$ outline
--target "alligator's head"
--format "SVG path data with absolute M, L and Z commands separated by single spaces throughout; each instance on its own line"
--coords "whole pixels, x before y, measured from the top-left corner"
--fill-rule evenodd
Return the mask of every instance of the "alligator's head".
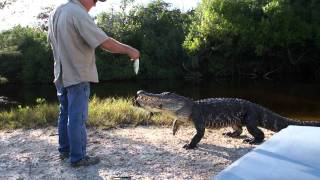
M 190 116 L 192 112 L 193 101 L 191 99 L 175 94 L 176 93 L 165 92 L 158 94 L 149 93 L 141 90 L 139 92 L 138 90 L 135 100 L 135 105 L 136 105 L 143 108 L 148 111 L 153 112 L 158 112 L 165 113 L 172 116 L 176 117 L 180 119 L 188 119 Z

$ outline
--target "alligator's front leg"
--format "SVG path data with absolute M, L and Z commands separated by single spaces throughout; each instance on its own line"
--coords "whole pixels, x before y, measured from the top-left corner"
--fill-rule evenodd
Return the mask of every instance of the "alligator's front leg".
M 258 127 L 258 123 L 257 119 L 258 119 L 257 115 L 255 113 L 251 113 L 245 118 L 246 127 L 249 133 L 254 137 L 253 139 L 249 138 L 245 139 L 244 142 L 251 144 L 258 144 L 262 143 L 264 139 L 264 135 L 263 131 L 261 131 Z
M 175 135 L 179 128 L 179 126 L 178 119 L 176 119 L 173 121 L 172 128 L 173 135 Z
M 205 129 L 204 127 L 196 127 L 197 132 L 192 139 L 190 143 L 183 146 L 183 148 L 188 149 L 192 149 L 196 148 L 197 145 L 200 141 L 204 135 Z

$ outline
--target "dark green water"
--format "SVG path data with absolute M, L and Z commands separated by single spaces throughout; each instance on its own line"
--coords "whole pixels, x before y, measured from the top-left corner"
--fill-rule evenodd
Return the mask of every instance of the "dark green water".
M 137 91 L 142 89 L 148 91 L 156 93 L 167 91 L 174 92 L 194 99 L 220 97 L 233 97 L 246 99 L 264 106 L 284 116 L 305 120 L 320 120 L 320 81 L 307 82 L 287 81 L 283 82 L 273 81 L 253 81 L 249 80 L 229 81 L 208 81 L 198 84 L 187 83 L 180 81 L 152 81 L 138 80 L 140 81 L 124 82 L 116 82 L 93 84 L 91 86 L 91 95 L 95 94 L 99 97 L 103 98 L 110 97 L 133 97 Z M 57 102 L 56 93 L 55 88 L 53 84 L 47 85 L 19 85 L 9 84 L 9 85 L 0 85 L 0 96 L 6 96 L 23 104 L 27 105 L 31 105 L 35 103 L 35 99 L 40 98 L 44 98 L 49 102 Z

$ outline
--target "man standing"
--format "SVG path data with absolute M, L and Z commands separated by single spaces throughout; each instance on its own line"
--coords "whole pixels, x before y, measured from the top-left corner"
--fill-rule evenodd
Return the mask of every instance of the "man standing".
M 86 155 L 86 147 L 87 137 L 85 124 L 88 114 L 88 103 L 90 91 L 90 82 L 98 82 L 98 77 L 95 59 L 95 48 L 99 46 L 104 49 L 112 53 L 117 53 L 126 54 L 133 60 L 138 59 L 140 55 L 139 51 L 125 44 L 123 44 L 107 36 L 94 22 L 88 13 L 91 8 L 96 5 L 97 0 L 69 0 L 67 3 L 60 6 L 53 11 L 49 18 L 48 40 L 53 50 L 54 62 L 54 81 L 57 90 L 57 94 L 60 104 L 60 109 L 58 125 L 59 139 L 59 149 L 61 159 L 70 158 L 71 165 L 75 167 L 80 166 L 86 166 L 96 164 L 100 161 L 98 157 L 90 157 Z M 103 2 L 106 0 L 98 0 Z

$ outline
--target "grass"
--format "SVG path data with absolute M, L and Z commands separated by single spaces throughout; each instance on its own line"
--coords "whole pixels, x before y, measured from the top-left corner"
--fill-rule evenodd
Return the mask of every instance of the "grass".
M 172 118 L 164 115 L 155 115 L 150 117 L 149 113 L 139 108 L 133 106 L 130 98 L 112 98 L 102 99 L 94 96 L 90 99 L 89 106 L 89 115 L 87 123 L 88 127 L 95 127 L 101 129 L 106 129 L 113 128 L 119 126 L 126 126 L 149 125 L 171 125 Z M 58 125 L 57 124 L 58 111 L 59 111 L 57 103 L 48 103 L 43 99 L 37 99 L 37 105 L 31 107 L 27 106 L 25 107 L 19 106 L 8 111 L 0 111 L 0 129 L 14 129 L 21 128 L 32 129 Z

